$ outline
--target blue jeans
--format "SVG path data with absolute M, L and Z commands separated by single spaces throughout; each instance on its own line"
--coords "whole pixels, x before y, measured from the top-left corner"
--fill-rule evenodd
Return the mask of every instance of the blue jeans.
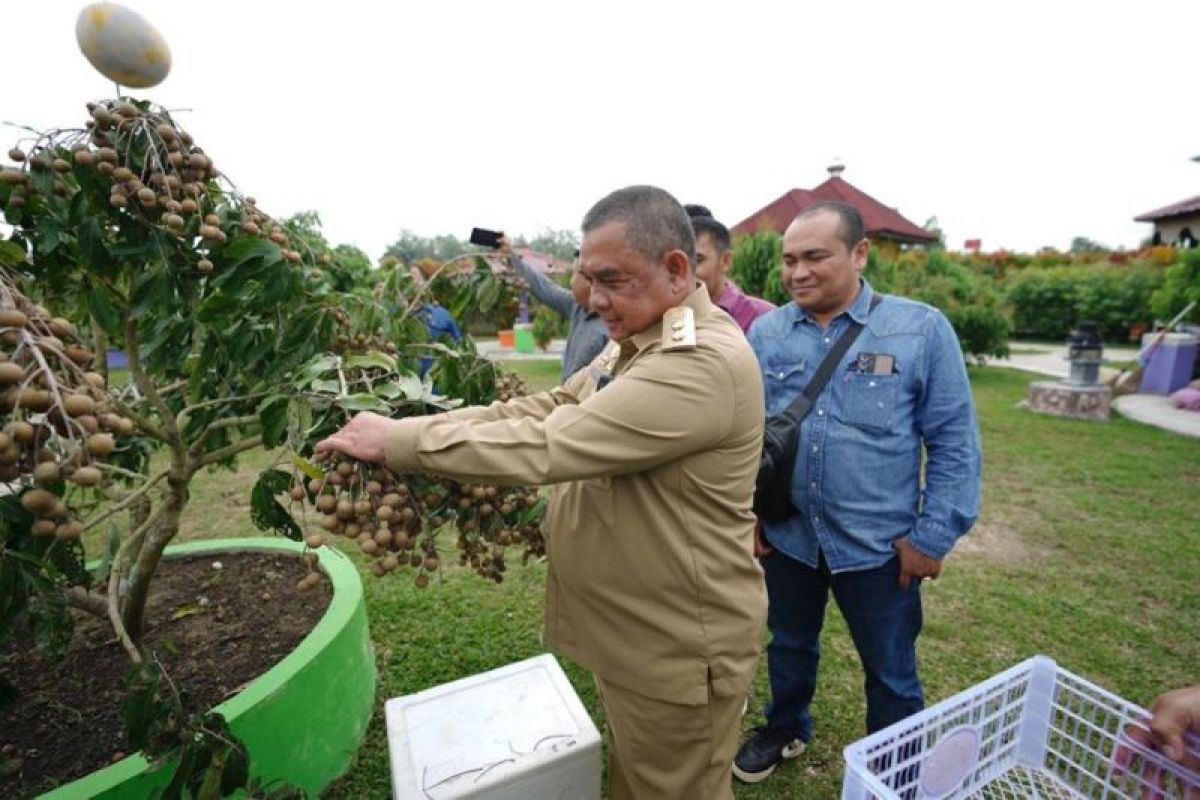
M 917 672 L 915 643 L 923 623 L 919 581 L 915 579 L 906 592 L 898 588 L 899 561 L 895 558 L 876 569 L 831 574 L 822 556 L 816 570 L 777 551 L 762 559 L 769 599 L 768 626 L 772 635 L 767 651 L 772 699 L 766 710 L 767 723 L 808 741 L 813 737 L 809 707 L 815 693 L 820 649 L 820 635 L 830 588 L 846 621 L 864 670 L 868 733 L 875 732 L 924 708 L 923 692 Z

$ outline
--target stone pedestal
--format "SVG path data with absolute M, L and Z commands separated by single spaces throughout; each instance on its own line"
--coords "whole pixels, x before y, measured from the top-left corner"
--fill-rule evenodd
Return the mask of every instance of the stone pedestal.
M 1108 419 L 1111 396 L 1111 389 L 1104 384 L 1078 385 L 1055 381 L 1036 381 L 1031 383 L 1025 405 L 1033 411 L 1065 417 L 1103 421 Z

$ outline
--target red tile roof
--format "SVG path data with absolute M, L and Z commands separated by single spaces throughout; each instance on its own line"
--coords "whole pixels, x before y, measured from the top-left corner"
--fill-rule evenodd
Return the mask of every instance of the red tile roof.
M 868 235 L 910 243 L 929 243 L 937 240 L 937 236 L 906 219 L 895 210 L 884 205 L 839 177 L 833 176 L 812 190 L 793 189 L 739 223 L 730 232 L 736 236 L 771 227 L 782 233 L 795 216 L 809 206 L 819 201 L 840 201 L 850 204 L 862 215 Z
M 1134 221 L 1145 222 L 1151 222 L 1161 219 L 1188 214 L 1200 211 L 1200 195 L 1136 216 Z

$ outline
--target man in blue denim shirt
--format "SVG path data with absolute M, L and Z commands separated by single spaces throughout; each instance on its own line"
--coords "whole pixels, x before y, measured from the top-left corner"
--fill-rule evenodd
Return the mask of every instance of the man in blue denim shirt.
M 876 731 L 924 708 L 914 645 L 922 624 L 920 581 L 938 575 L 941 561 L 977 519 L 981 468 L 979 434 L 962 353 L 952 327 L 938 309 L 890 295 L 872 309 L 873 290 L 861 277 L 869 246 L 858 211 L 843 203 L 819 203 L 794 219 L 784 236 L 782 279 L 794 302 L 760 317 L 747 335 L 762 368 L 768 415 L 780 413 L 796 398 L 853 319 L 865 325 L 803 421 L 791 486 L 794 515 L 782 523 L 764 525 L 759 549 L 768 589 L 771 641 L 767 649 L 772 700 L 766 710 L 767 725 L 757 729 L 736 754 L 734 773 L 746 783 L 767 778 L 781 759 L 798 756 L 813 733 L 809 707 L 816 688 L 820 633 L 830 590 L 846 620 L 864 669 L 868 732 Z

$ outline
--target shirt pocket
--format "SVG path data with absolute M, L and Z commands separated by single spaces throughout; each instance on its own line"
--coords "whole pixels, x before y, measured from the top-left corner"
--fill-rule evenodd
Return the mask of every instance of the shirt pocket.
M 800 394 L 809 380 L 807 365 L 805 359 L 791 359 L 789 360 L 769 360 L 764 363 L 763 374 L 769 414 L 780 414 L 786 406 Z
M 889 375 L 879 375 L 847 373 L 844 379 L 842 411 L 843 419 L 846 423 L 870 431 L 883 431 L 889 428 L 894 418 L 900 384 L 900 376 L 895 374 Z

